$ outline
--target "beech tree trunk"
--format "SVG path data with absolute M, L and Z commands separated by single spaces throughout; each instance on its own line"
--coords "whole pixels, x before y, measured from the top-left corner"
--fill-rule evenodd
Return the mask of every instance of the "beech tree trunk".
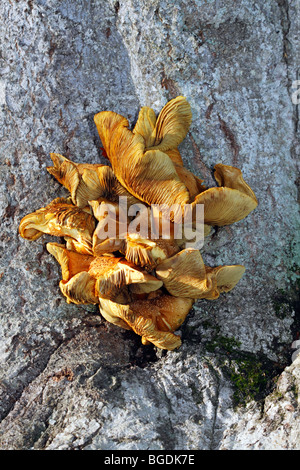
M 290 345 L 297 346 L 300 318 L 296 306 L 299 263 L 299 217 L 297 205 L 297 161 L 299 157 L 298 89 L 299 45 L 299 4 L 296 0 L 232 1 L 86 0 L 2 0 L 0 7 L 1 22 L 0 89 L 1 174 L 0 345 L 0 449 L 94 449 L 111 450 L 296 449 L 300 449 L 299 400 L 295 392 L 300 386 L 299 359 Z M 118 112 L 134 123 L 141 106 L 151 106 L 157 113 L 170 98 L 185 95 L 192 106 L 193 120 L 187 137 L 180 148 L 185 164 L 209 186 L 215 185 L 212 169 L 216 163 L 238 166 L 258 198 L 259 207 L 239 223 L 212 231 L 201 251 L 206 265 L 244 264 L 247 272 L 234 290 L 214 301 L 199 300 L 180 331 L 184 344 L 177 351 L 163 352 L 152 346 L 142 346 L 139 336 L 107 323 L 100 315 L 96 307 L 67 304 L 59 289 L 60 268 L 44 247 L 51 237 L 45 236 L 35 242 L 24 241 L 17 233 L 21 218 L 67 192 L 45 170 L 51 163 L 49 152 L 58 152 L 76 161 L 104 163 L 93 116 L 104 109 Z

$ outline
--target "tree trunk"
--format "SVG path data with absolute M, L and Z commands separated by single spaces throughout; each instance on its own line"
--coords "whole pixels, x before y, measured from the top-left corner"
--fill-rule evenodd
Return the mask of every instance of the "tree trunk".
M 2 20 L 0 65 L 1 173 L 1 251 L 0 268 L 1 310 L 0 449 L 101 449 L 109 450 L 300 449 L 299 401 L 294 391 L 300 387 L 299 358 L 292 362 L 292 342 L 298 339 L 300 320 L 296 309 L 299 256 L 296 164 L 299 159 L 298 92 L 297 71 L 299 56 L 299 5 L 296 0 L 268 0 L 264 2 L 221 0 L 204 1 L 76 0 L 1 0 L 0 11 Z M 46 235 L 34 242 L 21 239 L 17 232 L 21 217 L 68 193 L 45 169 L 51 164 L 49 152 L 58 152 L 77 162 L 104 163 L 93 116 L 103 110 L 111 110 L 126 116 L 133 125 L 141 106 L 151 106 L 157 113 L 170 98 L 185 95 L 192 107 L 193 119 L 189 133 L 180 148 L 184 163 L 209 186 L 215 185 L 212 169 L 216 163 L 238 166 L 257 197 L 260 205 L 247 218 L 231 226 L 212 230 L 201 251 L 206 265 L 243 264 L 247 271 L 234 290 L 214 301 L 199 300 L 181 328 L 183 344 L 177 351 L 163 352 L 152 346 L 143 346 L 138 336 L 108 323 L 101 317 L 96 307 L 67 304 L 59 289 L 61 270 L 44 246 L 53 238 Z

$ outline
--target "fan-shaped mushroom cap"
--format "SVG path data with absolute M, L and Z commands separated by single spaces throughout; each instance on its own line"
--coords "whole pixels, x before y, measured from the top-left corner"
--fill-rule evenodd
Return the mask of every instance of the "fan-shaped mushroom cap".
M 98 304 L 99 300 L 95 294 L 95 280 L 88 272 L 82 271 L 74 276 L 68 281 L 61 280 L 59 284 L 61 291 L 66 298 L 68 303 L 83 304 Z
M 126 305 L 121 305 L 111 301 L 100 299 L 100 313 L 109 321 L 113 321 L 117 325 L 119 320 L 115 321 L 114 319 L 120 319 L 124 322 L 136 333 L 142 337 L 143 343 L 150 342 L 159 348 L 171 350 L 178 348 L 181 343 L 181 338 L 173 333 L 184 321 L 192 306 L 194 301 L 191 299 L 183 299 L 177 298 L 167 295 L 162 295 L 150 300 L 135 300 Z M 121 322 L 119 326 L 123 326 Z
M 205 267 L 207 276 L 214 277 L 216 281 L 217 287 L 218 292 L 220 293 L 224 292 L 228 292 L 233 289 L 242 277 L 245 271 L 245 267 L 242 265 L 233 265 L 229 266 L 220 266 L 213 268 L 207 266 Z
M 170 100 L 162 109 L 157 118 L 154 111 L 149 107 L 142 107 L 139 114 L 133 133 L 141 135 L 144 139 L 145 147 L 148 149 L 158 149 L 164 152 L 171 150 L 176 149 L 186 136 L 192 120 L 192 115 L 190 105 L 184 96 L 179 96 L 174 99 Z
M 96 257 L 90 267 L 89 272 L 96 280 L 96 290 L 97 296 L 114 300 L 121 290 L 125 287 L 131 285 L 132 290 L 141 293 L 147 293 L 159 289 L 163 283 L 153 276 L 147 273 L 138 267 L 121 258 Z
M 213 289 L 213 283 L 211 279 L 207 279 L 206 275 L 205 266 L 199 250 L 188 248 L 165 260 L 156 267 L 156 277 L 161 280 L 170 294 L 177 297 L 200 298 Z
M 98 299 L 95 294 L 95 280 L 88 272 L 91 264 L 95 257 L 87 255 L 67 250 L 64 245 L 56 243 L 47 243 L 46 247 L 49 253 L 53 255 L 61 266 L 62 274 L 62 280 L 59 285 L 62 293 L 66 298 L 68 303 L 83 304 L 94 304 L 98 303 Z
M 246 217 L 250 212 L 256 208 L 258 202 L 238 190 L 225 187 L 219 187 L 217 188 L 211 188 L 203 192 L 195 198 L 195 200 L 191 205 L 204 204 L 204 224 L 222 226 L 232 224 Z
M 189 195 L 185 186 L 180 180 L 177 174 L 173 163 L 168 155 L 159 150 L 151 150 L 145 151 L 145 145 L 144 138 L 138 133 L 135 134 L 128 129 L 128 121 L 124 117 L 112 112 L 106 111 L 97 114 L 94 118 L 100 138 L 110 161 L 114 172 L 117 178 L 124 187 L 135 197 L 148 204 L 154 203 L 171 205 L 175 203 L 186 203 L 189 199 Z
M 192 204 L 194 205 L 199 204 L 204 204 L 204 222 L 208 225 L 217 225 L 219 226 L 232 224 L 244 218 L 252 211 L 256 208 L 257 204 L 253 199 L 236 189 L 226 188 L 212 188 L 208 189 L 197 196 Z
M 124 307 L 126 311 L 127 306 L 107 299 L 100 298 L 99 301 L 99 309 L 102 316 L 109 322 L 124 329 L 128 330 L 132 330 L 132 329 L 125 320 L 121 318 L 121 315 L 117 313 L 123 311 Z
M 177 147 L 185 138 L 192 120 L 192 115 L 190 106 L 185 97 L 180 96 L 168 102 L 161 111 L 157 119 L 154 110 L 148 107 L 141 108 L 133 133 L 141 135 L 143 137 L 145 145 L 145 150 L 159 150 L 167 154 L 173 163 L 177 174 L 182 182 L 186 185 L 190 195 L 190 201 L 194 200 L 195 196 L 205 189 L 202 185 L 202 180 L 194 176 L 190 171 L 185 168 L 179 151 Z
M 189 129 L 192 119 L 192 115 L 190 105 L 184 96 L 178 96 L 167 103 L 162 109 L 157 119 L 152 135 L 155 139 L 152 149 L 158 149 L 164 152 L 173 149 L 177 148 L 180 143 L 184 140 Z
M 21 237 L 30 240 L 35 240 L 42 236 L 44 232 L 38 228 L 42 226 L 46 223 L 45 220 L 45 213 L 50 210 L 49 206 L 56 203 L 65 204 L 72 204 L 71 200 L 64 198 L 55 198 L 46 208 L 42 208 L 32 213 L 28 214 L 21 219 L 19 226 L 19 233 Z
M 235 167 L 227 165 L 222 164 L 218 164 L 213 168 L 215 169 L 214 176 L 219 186 L 224 187 L 235 189 L 249 196 L 253 201 L 257 203 L 257 199 L 254 192 L 249 185 L 245 182 L 243 178 L 242 171 Z
M 151 300 L 141 301 L 135 301 L 133 307 L 134 310 L 138 311 L 142 303 L 148 308 L 153 318 L 155 318 L 156 324 L 159 330 L 174 332 L 183 324 L 194 303 L 194 299 L 188 298 L 172 297 L 174 296 L 163 294 Z M 153 310 L 151 313 L 151 307 L 152 306 Z
M 63 198 L 57 198 L 48 205 L 24 217 L 20 222 L 19 231 L 20 235 L 24 238 L 32 240 L 39 238 L 43 233 L 61 237 L 70 237 L 77 241 L 85 252 L 90 253 L 92 249 L 92 234 L 95 228 L 95 222 L 93 217 L 90 213 L 75 206 L 67 200 Z
M 181 251 L 172 257 L 165 260 L 157 266 L 156 271 L 157 278 L 163 281 L 164 286 L 171 295 L 178 297 L 186 297 L 196 299 L 215 299 L 219 297 L 220 293 L 229 291 L 238 283 L 245 271 L 245 267 L 241 265 L 227 266 L 220 266 L 213 268 L 204 265 L 203 260 L 199 251 L 191 248 Z
M 84 207 L 87 205 L 87 201 L 91 199 L 96 199 L 102 195 L 102 189 L 100 186 L 97 170 L 105 165 L 97 164 L 76 164 L 60 154 L 52 153 L 50 155 L 54 165 L 53 167 L 47 167 L 48 172 L 53 176 L 70 191 L 73 203 L 79 207 Z
M 180 337 L 171 332 L 161 331 L 156 328 L 154 323 L 151 318 L 146 318 L 141 314 L 134 312 L 130 307 L 130 305 L 123 305 L 110 301 L 100 299 L 100 313 L 108 320 L 119 326 L 124 327 L 120 321 L 125 322 L 134 332 L 142 337 L 143 343 L 150 342 L 159 348 L 164 349 L 172 350 L 177 348 L 181 345 L 181 341 Z
M 50 156 L 54 164 L 54 167 L 47 167 L 48 172 L 51 174 L 70 191 L 71 197 L 74 204 L 81 208 L 86 207 L 89 200 L 96 200 L 101 197 L 108 198 L 112 201 L 117 201 L 119 196 L 126 196 L 128 199 L 128 204 L 134 204 L 138 202 L 119 182 L 110 167 L 102 164 L 75 163 L 60 154 L 51 153 Z
M 237 168 L 221 164 L 215 165 L 215 176 L 218 184 L 225 186 L 210 188 L 200 193 L 192 203 L 193 208 L 198 204 L 204 204 L 204 224 L 222 226 L 234 223 L 244 218 L 253 210 L 257 207 L 257 200 L 254 193 L 247 183 L 243 179 L 241 171 Z
M 70 280 L 73 276 L 83 271 L 88 272 L 91 264 L 95 257 L 89 255 L 83 254 L 69 250 L 62 244 L 51 242 L 52 243 L 47 243 L 46 247 L 49 253 L 53 255 L 56 259 L 60 265 L 62 270 L 62 280 L 66 281 Z
M 43 232 L 37 228 L 35 227 L 38 227 L 43 224 L 44 219 L 44 215 L 40 213 L 39 214 L 32 215 L 34 214 L 28 214 L 24 217 L 22 219 L 19 226 L 19 233 L 22 238 L 29 240 L 36 240 L 42 236 Z

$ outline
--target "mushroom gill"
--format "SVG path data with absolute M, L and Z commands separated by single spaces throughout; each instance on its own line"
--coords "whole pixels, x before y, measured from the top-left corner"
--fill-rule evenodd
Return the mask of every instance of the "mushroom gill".
M 119 251 L 125 256 L 126 260 L 147 269 L 152 269 L 161 261 L 179 251 L 179 244 L 170 233 L 170 238 L 164 239 L 161 237 L 162 231 L 159 220 L 157 226 L 158 235 L 154 237 L 151 236 L 151 223 L 150 225 L 151 214 L 148 210 L 146 211 L 145 228 L 144 236 L 130 229 L 130 222 L 137 220 L 133 217 L 127 216 L 122 207 L 118 204 L 100 200 L 95 201 L 89 201 L 98 224 L 93 235 L 93 251 L 95 255 L 99 255 Z
M 70 251 L 63 245 L 56 243 L 47 243 L 47 249 L 56 259 L 60 265 L 62 270 L 62 280 L 60 283 L 61 292 L 67 297 L 68 302 L 81 303 L 87 303 L 87 299 L 91 299 L 91 303 L 98 303 L 100 298 L 114 300 L 118 298 L 123 294 L 125 299 L 128 299 L 127 288 L 132 288 L 132 292 L 140 294 L 144 293 L 147 294 L 158 289 L 162 286 L 162 282 L 155 277 L 136 266 L 119 257 L 109 256 L 96 257 Z
M 153 239 L 144 239 L 139 237 L 138 235 L 128 234 L 125 241 L 124 248 L 124 255 L 127 260 L 137 265 L 150 269 L 154 269 L 160 262 L 179 251 L 179 247 L 175 240 Z
M 220 293 L 229 291 L 238 283 L 245 271 L 245 267 L 241 265 L 229 266 L 220 266 L 215 268 L 207 267 L 204 263 L 199 250 L 188 248 L 165 260 L 156 267 L 156 277 L 162 281 L 164 286 L 171 295 L 178 297 L 186 297 L 196 299 L 215 299 L 219 297 Z
M 117 202 L 120 195 L 128 198 L 128 204 L 134 204 L 140 202 L 130 194 L 119 182 L 110 167 L 100 164 L 76 163 L 59 154 L 51 153 L 50 156 L 53 162 L 53 167 L 47 167 L 47 171 L 59 181 L 70 193 L 72 202 L 79 207 L 83 208 L 87 206 L 89 200 L 96 200 L 100 198 L 109 198 L 113 202 Z
M 114 323 L 118 324 L 119 320 L 126 324 L 125 328 L 129 328 L 142 337 L 143 344 L 152 343 L 156 346 L 162 349 L 172 350 L 178 348 L 181 344 L 181 338 L 173 333 L 183 324 L 194 302 L 194 299 L 183 299 L 163 294 L 149 300 L 132 300 L 128 305 L 123 305 L 110 301 L 100 299 L 100 312 L 106 318 L 115 319 Z
M 188 191 L 186 187 L 181 181 L 177 174 L 176 170 L 172 161 L 167 154 L 158 149 L 146 150 L 144 138 L 138 133 L 135 134 L 128 129 L 129 123 L 124 117 L 113 112 L 105 111 L 96 115 L 94 119 L 101 140 L 116 176 L 120 183 L 133 195 L 140 200 L 148 204 L 166 204 L 171 205 L 176 203 L 181 204 L 187 203 L 189 199 Z
M 35 240 L 43 234 L 47 234 L 59 237 L 67 237 L 73 239 L 80 244 L 83 250 L 87 253 L 92 253 L 92 237 L 95 227 L 95 222 L 93 217 L 89 210 L 84 210 L 72 204 L 68 199 L 62 198 L 57 198 L 45 207 L 25 216 L 21 221 L 19 227 L 19 232 L 22 237 L 29 240 Z
M 234 167 L 221 164 L 215 165 L 215 178 L 220 187 L 212 187 L 202 192 L 196 196 L 192 204 L 193 211 L 197 204 L 204 204 L 204 223 L 208 225 L 213 225 L 222 226 L 232 224 L 239 221 L 244 218 L 257 207 L 258 202 L 254 193 L 250 187 L 244 180 L 241 171 Z
M 192 115 L 190 105 L 184 96 L 178 96 L 167 103 L 162 109 L 157 118 L 154 111 L 148 107 L 143 107 L 139 114 L 137 122 L 134 128 L 133 133 L 141 135 L 143 137 L 147 150 L 159 150 L 163 152 L 175 150 L 184 139 L 189 129 L 192 119 Z

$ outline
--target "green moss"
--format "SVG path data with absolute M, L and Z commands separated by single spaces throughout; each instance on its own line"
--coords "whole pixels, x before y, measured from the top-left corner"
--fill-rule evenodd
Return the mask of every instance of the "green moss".
M 275 313 L 278 318 L 283 319 L 287 317 L 290 313 L 290 311 L 289 304 L 277 302 L 278 301 L 274 301 L 273 304 L 274 309 Z
M 237 361 L 234 368 L 232 366 L 229 370 L 229 374 L 234 387 L 234 391 L 233 398 L 236 404 L 245 404 L 247 401 L 260 399 L 260 398 L 265 390 L 269 381 L 269 375 L 262 363 L 252 358 L 245 358 L 245 359 Z
M 298 402 L 299 393 L 298 388 L 295 382 L 294 384 L 293 384 L 291 389 L 294 395 L 296 401 Z
M 240 347 L 241 343 L 234 338 L 225 337 L 221 335 L 216 335 L 212 340 L 207 343 L 206 344 L 206 349 L 210 352 L 214 352 L 219 349 L 223 350 L 221 351 L 226 351 L 226 353 L 231 353 L 236 350 Z
M 217 332 L 212 340 L 206 343 L 205 347 L 208 352 L 213 353 L 218 357 L 220 366 L 225 374 L 229 377 L 233 387 L 233 398 L 235 406 L 243 405 L 252 400 L 258 401 L 265 397 L 270 392 L 274 385 L 275 379 L 283 369 L 275 365 L 270 361 L 264 358 L 259 358 L 254 354 L 244 352 L 240 350 L 241 343 L 233 337 L 224 337 Z

